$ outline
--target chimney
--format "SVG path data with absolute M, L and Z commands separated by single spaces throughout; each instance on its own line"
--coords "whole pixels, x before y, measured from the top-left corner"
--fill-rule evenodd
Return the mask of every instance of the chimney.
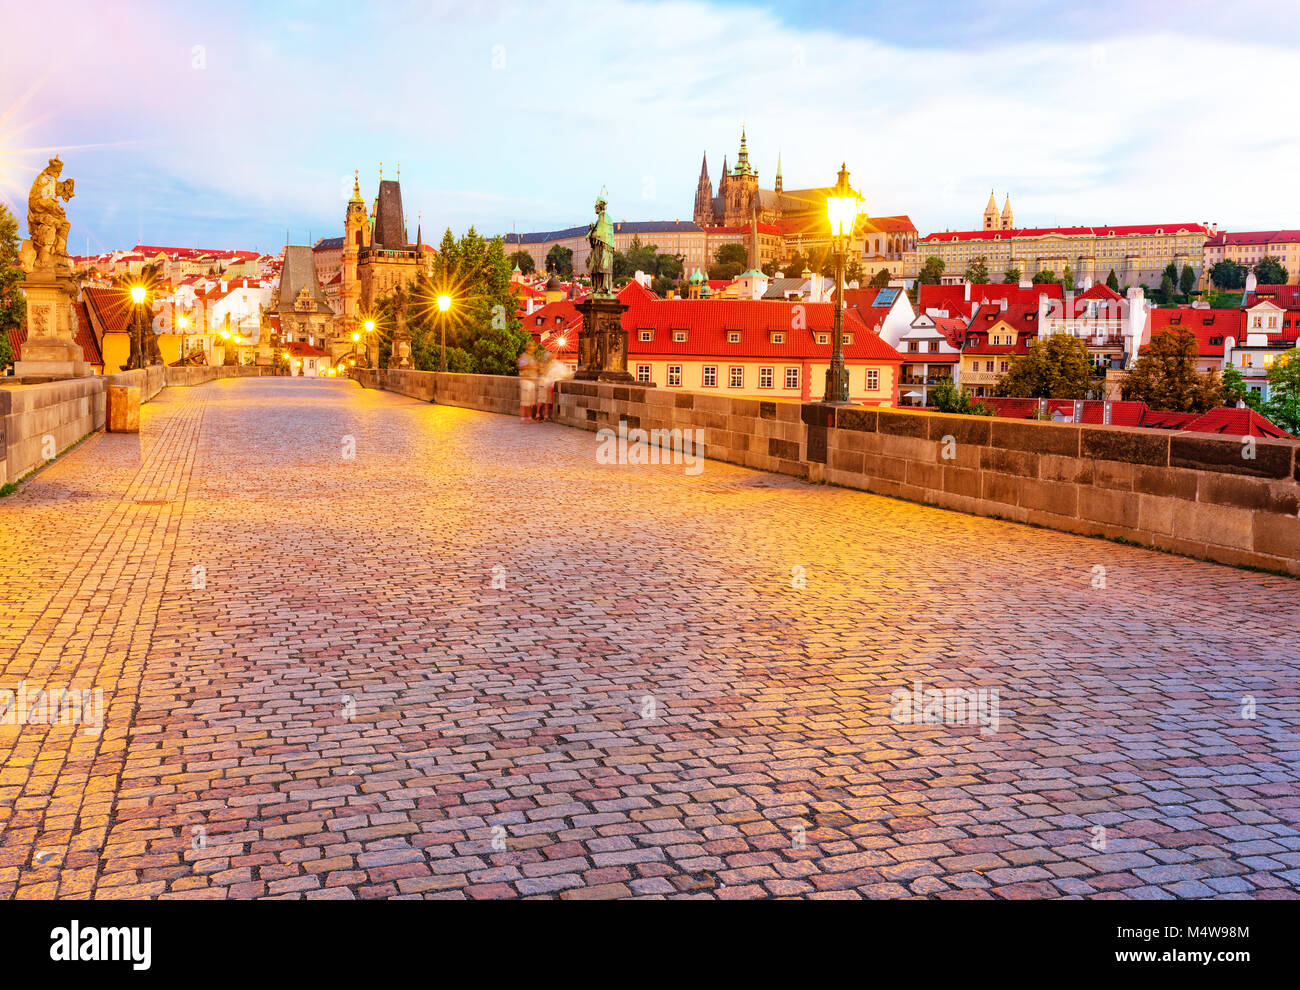
M 969 281 L 963 280 L 964 297 L 964 301 L 968 303 L 971 301 L 971 284 Z
M 1249 294 L 1256 291 L 1258 283 L 1257 278 L 1254 272 L 1250 271 L 1247 275 L 1245 285 L 1245 292 Z
M 220 282 L 220 291 L 225 294 L 228 290 L 228 282 L 223 278 Z

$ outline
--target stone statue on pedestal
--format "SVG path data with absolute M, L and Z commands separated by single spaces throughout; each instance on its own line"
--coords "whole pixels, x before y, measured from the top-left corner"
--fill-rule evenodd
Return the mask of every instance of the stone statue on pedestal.
M 392 300 L 394 327 L 389 362 L 389 368 L 411 368 L 410 356 L 411 348 L 407 317 L 409 298 L 406 288 L 399 284 L 393 293 Z
M 14 364 L 14 376 L 32 380 L 50 380 L 90 375 L 92 371 L 76 341 L 78 327 L 74 304 L 79 292 L 67 250 L 69 225 L 61 200 L 66 202 L 74 196 L 74 180 L 60 180 L 63 165 L 56 155 L 34 180 L 29 197 L 28 236 L 20 248 L 20 263 L 25 275 L 22 285 L 27 307 L 27 339 L 21 346 L 21 359 Z
M 613 297 L 613 263 L 615 251 L 612 223 L 606 214 L 607 204 L 602 194 L 596 201 L 595 208 L 597 216 L 595 222 L 589 225 L 587 238 L 591 249 L 588 260 L 588 268 L 591 278 L 591 295 Z

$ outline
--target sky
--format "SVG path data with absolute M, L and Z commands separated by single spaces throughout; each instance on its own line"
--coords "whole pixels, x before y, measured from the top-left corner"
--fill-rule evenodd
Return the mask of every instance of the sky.
M 702 153 L 716 185 L 724 154 L 734 163 L 742 125 L 763 187 L 770 188 L 779 153 L 786 188 L 831 185 L 843 160 L 871 215 L 908 214 L 921 233 L 977 226 L 991 189 L 1010 198 L 1018 225 L 1214 222 L 1233 230 L 1300 228 L 1300 131 L 1289 113 L 1300 5 L 1100 0 L 1075 6 L 1032 3 L 851 2 L 788 4 L 692 0 L 541 3 L 343 2 L 61 2 L 56 17 L 39 4 L 0 0 L 0 196 L 24 223 L 31 181 L 56 151 L 77 188 L 68 209 L 71 251 L 97 253 L 142 243 L 277 251 L 285 243 L 339 235 L 355 169 L 368 203 L 380 176 L 401 178 L 411 237 L 421 217 L 425 239 L 436 243 L 445 227 L 491 234 L 555 229 L 587 222 L 603 187 L 615 220 L 690 219 Z

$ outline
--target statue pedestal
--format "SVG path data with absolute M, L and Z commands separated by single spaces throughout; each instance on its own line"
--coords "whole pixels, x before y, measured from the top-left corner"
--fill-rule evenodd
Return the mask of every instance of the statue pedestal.
M 621 324 L 622 315 L 629 307 L 612 296 L 590 296 L 575 306 L 584 319 L 579 341 L 579 366 L 574 378 L 580 381 L 610 382 L 623 384 L 635 382 L 634 376 L 627 371 L 627 332 Z
M 41 377 L 55 379 L 90 376 L 93 372 L 76 341 L 77 321 L 73 304 L 77 294 L 77 283 L 72 277 L 48 271 L 29 272 L 22 285 L 26 298 L 27 318 L 27 338 L 21 347 L 22 359 L 15 362 L 13 374 L 17 377 Z

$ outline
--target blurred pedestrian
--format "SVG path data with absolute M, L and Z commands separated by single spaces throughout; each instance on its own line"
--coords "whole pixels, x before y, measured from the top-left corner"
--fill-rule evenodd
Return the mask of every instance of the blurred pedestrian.
M 536 404 L 536 396 L 538 367 L 535 342 L 530 339 L 517 359 L 520 394 L 520 412 L 521 422 L 528 423 L 534 422 L 533 415 Z

